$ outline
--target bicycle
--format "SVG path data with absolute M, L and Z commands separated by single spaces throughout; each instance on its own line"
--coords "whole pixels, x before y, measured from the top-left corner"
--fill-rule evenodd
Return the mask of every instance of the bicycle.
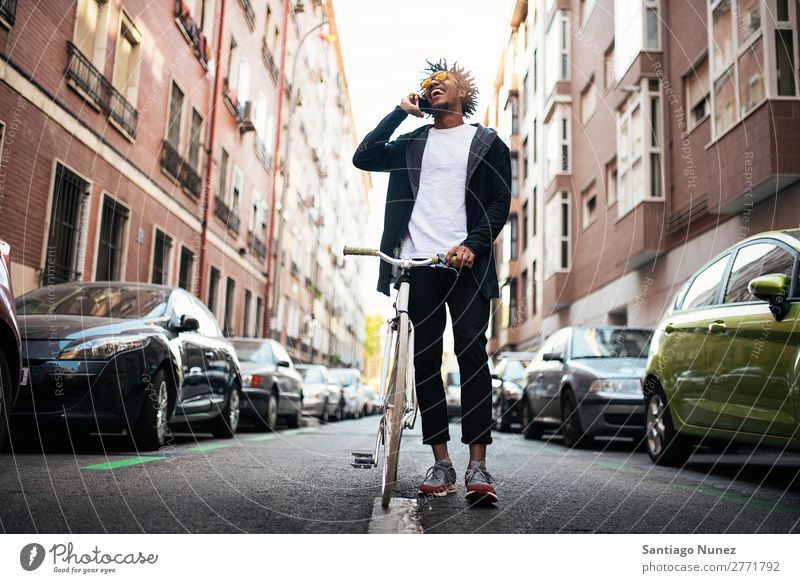
M 387 331 L 385 340 L 378 402 L 381 413 L 374 452 L 351 452 L 351 466 L 355 468 L 370 469 L 377 466 L 379 449 L 383 446 L 382 491 L 382 507 L 388 507 L 396 480 L 400 444 L 403 428 L 414 429 L 418 410 L 415 391 L 413 358 L 414 352 L 414 330 L 408 314 L 408 303 L 410 287 L 410 272 L 412 268 L 427 267 L 455 269 L 447 265 L 443 253 L 427 259 L 394 258 L 374 249 L 344 247 L 343 255 L 375 256 L 399 269 L 398 279 L 399 287 L 394 304 L 395 315 L 387 321 Z

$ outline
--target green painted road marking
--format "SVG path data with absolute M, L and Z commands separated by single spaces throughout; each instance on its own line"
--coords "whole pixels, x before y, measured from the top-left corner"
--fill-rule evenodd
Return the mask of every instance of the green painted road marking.
M 197 452 L 201 452 L 219 449 L 229 447 L 230 444 L 224 443 L 210 443 L 210 444 L 194 446 L 186 449 L 186 451 Z
M 800 507 L 771 502 L 767 500 L 751 498 L 747 496 L 708 486 L 701 485 L 695 486 L 682 485 L 681 488 L 686 491 L 694 493 L 701 493 L 744 505 L 764 510 L 775 511 L 797 515 L 800 511 Z
M 595 464 L 608 469 L 624 473 L 631 474 L 638 474 L 643 472 L 642 469 L 613 462 L 601 461 L 596 461 Z
M 164 456 L 138 456 L 137 457 L 122 459 L 94 465 L 84 466 L 80 469 L 103 470 L 107 470 L 155 461 L 166 459 Z
M 265 434 L 263 435 L 254 436 L 247 438 L 247 441 L 255 442 L 265 441 L 275 439 L 279 436 L 276 434 Z

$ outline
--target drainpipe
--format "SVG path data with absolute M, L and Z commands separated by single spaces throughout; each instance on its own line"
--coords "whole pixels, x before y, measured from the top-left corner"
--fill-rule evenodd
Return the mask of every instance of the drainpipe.
M 215 141 L 216 117 L 221 71 L 221 67 L 226 0 L 221 0 L 217 44 L 215 56 L 214 77 L 209 116 L 209 129 L 206 153 L 206 166 L 203 203 L 203 217 L 202 221 L 198 279 L 198 287 L 196 294 L 199 299 L 203 300 L 206 265 L 206 251 L 208 235 L 208 225 L 211 194 L 211 181 L 213 162 L 213 145 Z
M 279 169 L 281 132 L 282 134 L 283 100 L 285 88 L 286 47 L 289 29 L 289 11 L 291 2 L 284 0 L 283 29 L 283 36 L 281 46 L 280 71 L 278 93 L 278 107 L 276 129 L 276 136 L 274 148 L 273 171 L 271 189 L 270 220 L 267 247 L 267 265 L 265 294 L 265 308 L 264 312 L 262 336 L 269 337 L 270 329 L 270 316 L 272 308 L 271 296 L 272 278 L 272 270 L 276 270 L 276 279 L 278 276 L 278 265 L 273 266 L 273 245 L 275 222 L 276 180 Z

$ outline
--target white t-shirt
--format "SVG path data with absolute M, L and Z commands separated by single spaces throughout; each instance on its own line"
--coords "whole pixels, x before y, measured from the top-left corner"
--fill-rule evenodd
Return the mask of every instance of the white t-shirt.
M 443 129 L 430 128 L 423 155 L 418 191 L 408 226 L 408 235 L 403 239 L 400 252 L 402 257 L 427 257 L 446 252 L 463 241 L 467 236 L 466 203 L 466 176 L 469 152 L 477 127 L 467 124 L 463 124 L 453 128 Z

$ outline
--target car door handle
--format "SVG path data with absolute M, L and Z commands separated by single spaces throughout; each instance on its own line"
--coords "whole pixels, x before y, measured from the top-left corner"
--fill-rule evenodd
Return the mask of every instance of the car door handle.
M 672 323 L 669 323 L 665 325 L 664 331 L 666 334 L 670 334 L 674 332 L 675 330 L 675 328 Z
M 714 321 L 709 324 L 708 329 L 709 332 L 718 334 L 725 333 L 726 329 L 726 324 L 722 321 Z

